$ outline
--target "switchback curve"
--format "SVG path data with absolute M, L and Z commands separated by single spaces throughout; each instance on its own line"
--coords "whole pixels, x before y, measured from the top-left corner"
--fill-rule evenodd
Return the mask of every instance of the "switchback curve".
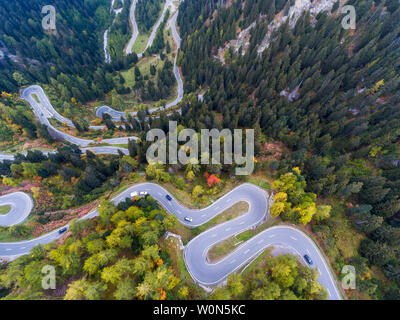
M 318 280 L 328 293 L 328 299 L 342 299 L 335 279 L 323 255 L 311 239 L 298 229 L 288 226 L 278 226 L 264 230 L 237 248 L 226 257 L 217 263 L 208 263 L 207 258 L 207 252 L 214 245 L 226 239 L 243 231 L 258 225 L 268 218 L 268 210 L 271 199 L 265 191 L 254 185 L 246 183 L 237 187 L 206 208 L 198 210 L 189 209 L 182 205 L 174 197 L 170 202 L 166 198 L 168 191 L 156 184 L 150 183 L 142 183 L 131 186 L 112 199 L 115 205 L 129 197 L 132 192 L 146 191 L 164 207 L 169 214 L 174 214 L 182 224 L 191 227 L 202 225 L 238 202 L 245 201 L 249 203 L 249 211 L 243 215 L 214 227 L 202 233 L 190 241 L 184 249 L 184 260 L 189 273 L 198 284 L 209 287 L 217 285 L 223 282 L 229 274 L 236 271 L 253 259 L 268 246 L 284 246 L 297 253 L 301 259 L 304 254 L 308 254 L 314 261 L 313 268 L 317 268 L 320 275 Z M 39 244 L 45 244 L 55 240 L 61 236 L 59 229 L 38 238 L 20 242 L 0 243 L 0 256 L 7 257 L 19 256 L 29 253 L 30 249 Z M 92 218 L 99 215 L 98 207 L 81 219 Z M 186 222 L 185 217 L 191 217 L 193 222 Z

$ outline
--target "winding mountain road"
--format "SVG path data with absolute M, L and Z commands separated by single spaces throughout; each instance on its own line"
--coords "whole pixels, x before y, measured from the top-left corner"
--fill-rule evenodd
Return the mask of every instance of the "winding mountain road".
M 165 17 L 167 11 L 169 7 L 173 4 L 174 0 L 166 0 L 161 15 L 154 26 L 153 25 L 152 31 L 146 43 L 146 45 L 143 51 L 137 54 L 140 59 L 147 49 L 151 47 L 155 38 L 157 32 L 159 27 L 163 21 Z M 132 48 L 135 43 L 139 33 L 138 27 L 135 16 L 135 11 L 137 3 L 137 0 L 134 0 L 131 7 L 130 12 L 130 22 L 132 29 L 132 36 L 127 45 L 125 52 L 127 55 L 132 53 Z
M 99 142 L 94 140 L 79 138 L 68 134 L 57 129 L 50 123 L 49 119 L 54 118 L 69 127 L 74 127 L 72 121 L 59 114 L 52 105 L 42 87 L 35 85 L 21 89 L 20 93 L 21 97 L 29 103 L 40 122 L 48 127 L 50 133 L 56 140 L 67 141 L 84 149 L 93 149 L 95 153 L 102 154 L 109 153 L 114 154 L 118 154 L 118 149 L 127 155 L 127 149 L 124 148 L 106 147 L 87 148 L 91 145 L 99 144 Z M 183 82 L 177 64 L 177 54 L 180 47 L 181 40 L 176 28 L 176 21 L 179 11 L 176 10 L 169 22 L 173 37 L 176 44 L 176 53 L 174 61 L 174 74 L 177 81 L 177 96 L 175 100 L 165 106 L 164 109 L 170 108 L 180 103 L 183 97 Z M 123 112 L 117 111 L 107 106 L 101 106 L 96 111 L 96 115 L 101 118 L 103 113 L 107 113 L 111 115 L 113 121 L 118 121 L 126 115 Z M 162 14 L 158 20 L 149 39 L 146 49 L 151 46 L 157 31 L 169 7 L 173 6 L 173 0 L 166 0 Z M 126 137 L 105 139 L 101 142 L 113 145 L 118 144 L 126 144 L 131 140 L 137 140 L 137 136 Z M 13 160 L 15 155 L 0 153 L 0 160 Z M 136 1 L 132 4 L 130 17 L 134 21 L 133 25 L 137 27 L 134 12 Z M 121 12 L 121 8 L 117 10 L 113 9 L 114 0 L 111 1 L 111 11 L 115 12 L 116 16 Z M 90 126 L 89 129 L 98 130 L 104 129 L 104 126 Z M 153 108 L 148 111 L 153 113 L 160 110 L 160 108 Z M 136 115 L 138 112 L 132 112 L 131 115 Z
M 105 146 L 96 146 L 100 141 L 79 138 L 68 134 L 57 129 L 50 123 L 49 119 L 54 118 L 68 126 L 74 127 L 71 121 L 60 115 L 53 107 L 42 87 L 35 85 L 31 85 L 31 86 L 21 89 L 20 94 L 22 98 L 28 102 L 31 106 L 35 115 L 39 120 L 39 122 L 47 126 L 49 132 L 54 139 L 62 141 L 67 141 L 80 147 L 83 153 L 89 150 L 96 154 L 118 154 L 118 149 L 125 154 L 129 154 L 128 149 L 119 147 Z M 128 144 L 129 140 L 137 140 L 137 136 L 126 137 L 103 139 L 100 143 L 105 143 L 113 145 L 118 144 Z M 12 154 L 0 153 L 0 161 L 8 160 L 12 162 L 16 156 Z M 42 153 L 47 155 L 56 151 L 46 151 Z M 95 128 L 97 129 L 101 129 L 101 125 Z
M 81 147 L 87 147 L 93 144 L 98 144 L 99 142 L 92 140 L 79 138 L 68 134 L 57 129 L 50 123 L 49 118 L 55 117 L 60 121 L 67 124 L 69 126 L 73 125 L 71 121 L 59 115 L 55 110 L 41 87 L 36 85 L 31 85 L 31 86 L 21 89 L 20 93 L 21 97 L 29 103 L 41 123 L 47 126 L 51 135 L 56 139 L 63 141 L 67 141 Z M 127 144 L 129 140 L 137 140 L 137 136 L 133 136 L 127 137 L 106 139 L 102 140 L 102 143 L 115 144 Z
M 199 210 L 194 210 L 186 208 L 173 198 L 170 202 L 166 199 L 167 191 L 159 185 L 151 183 L 143 183 L 129 187 L 111 200 L 116 204 L 130 197 L 131 192 L 146 191 L 162 205 L 168 213 L 175 215 L 181 223 L 191 228 L 202 225 L 240 201 L 246 201 L 249 205 L 248 212 L 236 218 L 213 227 L 202 233 L 190 241 L 184 248 L 184 260 L 188 271 L 192 277 L 199 285 L 210 287 L 223 283 L 229 274 L 237 271 L 255 258 L 266 248 L 270 246 L 276 246 L 285 247 L 296 253 L 302 261 L 304 255 L 308 254 L 314 262 L 311 268 L 317 268 L 320 275 L 318 281 L 327 290 L 329 300 L 342 299 L 335 279 L 323 255 L 311 239 L 298 229 L 288 226 L 279 226 L 266 229 L 242 244 L 227 256 L 216 263 L 209 263 L 207 256 L 210 247 L 244 231 L 258 226 L 267 220 L 271 199 L 269 194 L 254 185 L 245 183 L 239 186 L 213 203 L 209 207 Z M 80 146 L 82 151 L 90 150 L 98 154 L 118 154 L 118 149 L 128 155 L 128 150 L 123 148 L 103 146 L 88 147 L 96 141 L 73 137 L 53 127 L 48 119 L 55 118 L 68 126 L 73 127 L 72 122 L 59 114 L 55 110 L 41 87 L 37 86 L 31 86 L 21 90 L 21 95 L 30 105 L 41 123 L 47 125 L 53 136 Z M 0 225 L 13 225 L 21 223 L 27 218 L 33 207 L 32 199 L 26 193 L 18 192 L 0 197 L 0 205 L 7 204 L 11 205 L 11 211 L 6 215 L 0 217 Z M 27 254 L 36 245 L 49 243 L 61 237 L 60 228 L 42 236 L 31 240 L 15 242 L 0 243 L 0 257 L 11 258 Z M 164 108 L 169 108 L 176 105 L 183 99 L 183 83 L 177 65 L 177 53 L 174 62 L 174 73 L 178 83 L 177 98 Z M 174 40 L 178 51 L 180 47 L 180 38 L 176 29 L 176 19 L 179 11 L 175 11 L 169 22 Z M 105 106 L 98 108 L 96 114 L 101 117 L 102 113 L 106 112 L 112 115 L 113 120 L 119 120 L 124 113 L 116 111 L 109 107 Z M 102 141 L 111 144 L 125 144 L 130 139 L 137 139 L 135 136 L 124 138 L 106 139 Z M 134 18 L 135 1 L 131 9 L 132 24 L 134 30 L 132 40 L 127 46 L 131 49 L 136 39 L 135 32 L 136 22 Z M 167 0 L 162 15 L 153 30 L 155 34 L 166 12 L 172 1 Z M 89 219 L 99 215 L 97 207 L 81 219 Z M 14 160 L 13 155 L 0 154 L 0 160 Z M 192 222 L 185 221 L 185 217 L 190 217 Z M 149 112 L 156 112 L 159 108 L 153 108 Z
M 10 226 L 19 224 L 26 220 L 32 210 L 34 205 L 33 201 L 29 195 L 25 193 L 21 192 L 16 192 L 0 196 L 0 206 L 9 205 L 11 210 L 6 214 L 0 214 L 0 226 Z
M 129 19 L 130 17 L 130 23 L 132 30 L 132 35 L 129 41 L 125 50 L 125 54 L 128 55 L 132 53 L 132 48 L 135 43 L 137 38 L 139 34 L 138 26 L 135 17 L 135 11 L 137 3 L 137 0 L 133 0 L 132 3 L 130 10 Z
M 240 201 L 246 201 L 249 205 L 248 212 L 234 219 L 218 225 L 202 233 L 190 241 L 184 248 L 184 259 L 187 269 L 195 281 L 202 286 L 210 287 L 222 283 L 230 273 L 234 272 L 244 266 L 269 246 L 284 246 L 299 254 L 301 260 L 304 254 L 308 254 L 314 261 L 312 268 L 317 268 L 320 275 L 318 281 L 327 291 L 329 299 L 341 299 L 340 293 L 336 285 L 336 281 L 318 248 L 309 237 L 297 229 L 287 226 L 272 227 L 263 231 L 244 243 L 223 259 L 216 263 L 209 263 L 207 257 L 208 250 L 216 244 L 232 236 L 261 224 L 268 218 L 268 211 L 270 203 L 270 196 L 263 190 L 254 185 L 246 183 L 239 186 L 222 197 L 206 208 L 199 210 L 188 209 L 173 198 L 170 202 L 166 198 L 168 191 L 156 184 L 150 183 L 141 183 L 130 187 L 112 199 L 115 205 L 129 197 L 132 192 L 146 191 L 163 206 L 168 213 L 174 214 L 181 223 L 191 228 L 202 225 Z M 8 258 L 27 254 L 34 246 L 51 242 L 57 239 L 61 236 L 58 229 L 50 233 L 35 239 L 25 241 L 5 243 L 0 243 L 0 256 Z M 100 214 L 97 208 L 81 219 L 92 218 Z M 185 217 L 191 217 L 193 222 L 186 222 Z
M 181 43 L 181 39 L 176 28 L 176 22 L 179 10 L 177 9 L 170 20 L 168 25 L 171 29 L 173 38 L 176 45 L 176 54 L 174 60 L 174 73 L 177 83 L 177 95 L 175 99 L 162 108 L 164 110 L 168 109 L 177 105 L 181 102 L 184 94 L 183 83 L 177 64 L 177 58 Z M 173 6 L 173 0 L 167 0 L 166 2 L 161 16 L 157 22 L 150 36 L 144 51 L 137 56 L 142 57 L 143 53 L 151 46 L 157 31 L 166 14 L 168 8 Z M 108 106 L 101 106 L 96 109 L 96 116 L 101 118 L 103 113 L 108 113 L 113 121 L 120 121 L 121 117 L 125 119 L 125 112 L 118 111 Z M 133 27 L 133 34 L 127 47 L 126 53 L 129 55 L 138 35 L 138 29 L 134 13 L 136 4 L 136 0 L 131 7 L 130 15 L 131 23 Z M 149 109 L 149 113 L 153 113 L 162 110 L 158 107 Z M 131 116 L 136 116 L 138 112 L 130 112 Z

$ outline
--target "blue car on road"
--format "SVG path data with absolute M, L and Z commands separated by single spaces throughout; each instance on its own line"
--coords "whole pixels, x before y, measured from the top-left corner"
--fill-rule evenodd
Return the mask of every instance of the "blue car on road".
M 172 197 L 170 195 L 166 195 L 166 199 L 169 201 L 173 200 L 172 199 Z
M 61 228 L 58 232 L 60 234 L 61 234 L 67 231 L 67 227 L 65 227 Z
M 312 259 L 306 254 L 305 256 L 304 254 L 304 258 L 309 265 L 312 265 L 313 263 Z

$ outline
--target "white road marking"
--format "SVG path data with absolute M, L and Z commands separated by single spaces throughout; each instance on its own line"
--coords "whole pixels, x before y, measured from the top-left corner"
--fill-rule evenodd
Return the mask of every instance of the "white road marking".
M 290 238 L 296 241 L 298 239 L 292 236 L 290 236 Z
M 239 225 L 243 225 L 245 222 L 246 221 L 241 221 L 243 222 L 239 223 Z
M 245 254 L 247 254 L 250 250 L 251 249 L 247 249 L 244 253 Z
M 330 290 L 328 288 L 326 289 L 329 296 L 331 296 Z
M 224 230 L 226 231 L 230 231 L 231 229 L 231 227 L 230 227 L 226 229 Z
M 206 217 L 206 214 L 204 214 L 200 217 Z
M 237 259 L 232 259 L 234 260 L 230 261 L 230 264 L 234 263 L 236 260 Z
M 45 119 L 47 115 L 48 116 L 50 117 L 52 116 L 40 103 L 40 108 L 42 109 L 45 114 L 45 116 L 42 115 Z M 48 239 L 57 238 L 60 236 L 56 230 L 53 235 L 49 236 Z M 164 201 L 161 201 L 159 202 L 163 204 L 165 200 L 165 194 L 158 192 L 158 194 L 162 197 Z M 169 211 L 177 207 L 170 202 L 166 201 L 166 204 L 171 204 L 170 210 Z M 228 207 L 227 203 L 231 202 L 232 199 L 228 199 L 224 206 L 224 204 L 222 204 L 223 209 L 224 208 Z M 216 237 L 220 234 L 218 233 L 216 233 L 211 236 L 212 238 Z M 265 241 L 262 239 L 261 238 L 259 242 L 258 240 L 258 244 L 260 244 Z M 317 252 L 318 255 L 319 251 L 315 247 L 314 245 L 313 250 Z M 6 251 L 10 251 L 14 249 L 15 248 L 7 248 Z M 335 290 L 334 294 L 338 294 L 336 291 L 336 286 L 335 284 L 333 288 L 335 289 Z M 236 259 L 234 259 L 229 262 L 232 263 L 236 261 Z M 276 235 L 270 235 L 269 238 L 271 238 L 275 236 Z M 250 250 L 251 249 L 247 249 L 245 253 L 249 252 Z M 328 274 L 331 279 L 331 276 L 328 269 Z M 232 229 L 233 228 L 229 228 L 225 230 L 227 231 Z M 244 221 L 240 223 L 241 225 L 245 223 Z M 21 249 L 25 249 L 27 247 L 21 247 Z M 292 239 L 297 240 L 296 238 L 292 237 L 291 236 Z M 330 292 L 328 288 L 327 291 L 330 295 Z M 308 254 L 309 252 L 310 254 L 309 250 L 306 250 Z M 334 282 L 332 281 L 334 280 L 330 279 L 332 283 Z M 178 213 L 181 213 L 179 212 L 181 211 L 177 210 Z M 31 102 L 29 103 L 33 104 L 35 103 Z M 317 266 L 317 270 L 319 271 L 319 269 Z M 105 151 L 106 151 L 105 147 L 104 150 Z M 147 189 L 145 190 L 149 190 L 151 189 Z M 205 214 L 202 216 L 206 216 Z M 324 259 L 323 262 L 325 263 Z M 299 236 L 302 237 L 302 235 Z M 326 267 L 326 265 L 323 266 Z M 236 202 L 236 197 L 235 200 Z
M 277 235 L 270 235 L 269 238 L 272 238 L 276 236 Z

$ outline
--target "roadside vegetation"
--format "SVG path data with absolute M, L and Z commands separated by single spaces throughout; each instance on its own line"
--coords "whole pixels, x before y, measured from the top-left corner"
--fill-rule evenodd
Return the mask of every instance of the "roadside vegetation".
M 32 254 L 18 258 L 7 265 L 0 268 L 0 287 L 8 294 L 2 299 L 41 299 L 88 300 L 111 299 L 127 300 L 134 299 L 154 299 L 159 300 L 184 298 L 187 293 L 187 287 L 176 288 L 180 281 L 170 267 L 171 261 L 169 254 L 159 247 L 158 242 L 164 231 L 178 222 L 173 215 L 167 215 L 152 198 L 148 197 L 132 202 L 119 204 L 118 208 L 113 206 L 110 202 L 102 201 L 100 208 L 100 216 L 93 220 L 72 221 L 68 235 L 57 242 L 42 246 L 38 246 L 32 249 Z M 57 279 L 57 285 L 55 290 L 43 290 L 41 269 L 46 265 L 51 265 L 56 269 Z
M 345 5 L 353 5 L 357 13 L 357 30 L 342 29 L 339 1 L 334 4 L 331 12 L 322 12 L 314 16 L 306 10 L 292 26 L 287 22 L 269 34 L 272 20 L 277 21 L 287 14 L 293 4 L 288 1 L 233 1 L 221 8 L 216 1 L 205 0 L 200 3 L 183 2 L 178 19 L 182 41 L 179 61 L 185 80 L 185 91 L 205 94 L 200 102 L 197 98 L 184 100 L 180 124 L 198 131 L 202 128 L 254 128 L 256 135 L 255 147 L 258 161 L 267 177 L 271 168 L 276 180 L 296 168 L 300 169 L 307 183 L 301 198 L 288 194 L 278 186 L 278 200 L 270 210 L 287 222 L 305 224 L 304 229 L 315 232 L 317 239 L 325 249 L 338 275 L 344 265 L 354 265 L 361 285 L 347 293 L 351 298 L 400 299 L 399 265 L 399 217 L 400 209 L 398 128 L 399 76 L 394 66 L 399 61 L 398 34 L 400 8 L 396 0 L 374 1 L 348 0 Z M 331 206 L 330 216 L 322 221 L 308 219 L 313 215 L 326 214 L 322 206 Z M 238 36 L 255 21 L 247 40 Z M 271 153 L 280 153 L 279 159 L 270 159 Z M 310 204 L 314 195 L 318 195 L 315 207 Z
M 9 205 L 1 205 L 0 208 L 0 215 L 4 215 L 8 213 L 9 213 L 10 209 L 11 211 L 11 206 Z
M 236 218 L 237 217 L 248 212 L 249 208 L 249 206 L 247 202 L 242 201 L 233 205 L 233 206 L 226 210 L 221 213 L 217 216 L 206 223 L 200 226 L 193 229 L 192 228 L 192 233 L 193 237 L 198 235 L 211 227 L 222 223 Z
M 400 153 L 398 142 L 400 124 L 398 104 L 400 100 L 399 53 L 400 8 L 397 0 L 350 0 L 346 3 L 357 7 L 357 30 L 344 30 L 340 24 L 339 2 L 335 3 L 331 11 L 312 16 L 307 12 L 302 13 L 294 26 L 284 23 L 270 34 L 271 41 L 265 38 L 272 21 L 287 14 L 294 1 L 231 0 L 222 5 L 216 0 L 183 1 L 178 20 L 182 44 L 177 60 L 184 79 L 185 95 L 179 106 L 181 113 L 161 113 L 145 122 L 149 108 L 163 106 L 176 94 L 173 72 L 174 44 L 167 28 L 168 12 L 157 33 L 153 45 L 140 61 L 135 53 L 124 57 L 123 49 L 130 37 L 129 16 L 130 1 L 116 1 L 115 7 L 125 6 L 110 30 L 111 64 L 104 64 L 102 38 L 104 30 L 111 25 L 113 16 L 106 0 L 55 2 L 60 16 L 57 34 L 43 32 L 39 22 L 41 0 L 27 10 L 19 2 L 7 1 L 0 9 L 4 22 L 0 27 L 1 48 L 16 57 L 0 60 L 0 150 L 18 154 L 15 162 L 0 162 L 1 192 L 21 190 L 32 195 L 35 205 L 32 215 L 21 225 L 0 228 L 0 241 L 11 241 L 32 238 L 79 218 L 101 203 L 103 212 L 98 220 L 73 223 L 69 234 L 58 243 L 36 248 L 30 254 L 0 267 L 0 295 L 18 299 L 48 298 L 53 299 L 183 299 L 205 297 L 217 299 L 323 299 L 327 296 L 316 281 L 316 275 L 290 255 L 272 257 L 266 250 L 243 273 L 229 276 L 227 287 L 218 288 L 209 297 L 192 281 L 174 239 L 164 240 L 163 233 L 168 230 L 180 235 L 185 243 L 208 228 L 233 218 L 247 209 L 240 203 L 203 226 L 191 230 L 173 221 L 154 201 L 127 203 L 116 209 L 105 200 L 131 183 L 150 181 L 163 185 L 181 202 L 191 208 L 204 208 L 242 182 L 252 183 L 273 194 L 269 220 L 253 230 L 247 230 L 214 246 L 208 254 L 212 260 L 222 259 L 238 245 L 271 226 L 280 223 L 295 225 L 312 237 L 327 256 L 335 274 L 340 279 L 343 265 L 353 265 L 356 269 L 358 289 L 345 292 L 350 299 L 400 299 Z M 199 131 L 205 128 L 253 128 L 255 132 L 255 170 L 251 176 L 235 176 L 236 164 L 199 165 L 194 159 L 185 165 L 148 164 L 146 132 L 155 127 L 167 130 L 170 119 L 178 122 L 178 133 L 185 127 Z M 129 155 L 96 156 L 90 150 L 83 155 L 77 147 L 53 141 L 46 127 L 38 123 L 29 106 L 18 98 L 18 89 L 33 83 L 42 83 L 57 111 L 73 121 L 76 131 L 50 119 L 56 126 L 72 134 L 98 140 L 135 134 L 140 139 L 128 142 Z M 139 51 L 161 11 L 162 0 L 139 1 L 137 11 L 140 33 L 134 49 Z M 55 293 L 40 290 L 37 273 L 44 263 L 53 263 L 58 270 L 60 285 Z M 127 115 L 125 120 L 115 123 L 106 115 L 96 120 L 92 107 L 107 104 L 120 111 L 136 110 L 138 119 Z M 247 31 L 248 40 L 237 37 L 255 21 L 255 25 Z M 88 130 L 89 125 L 105 125 L 101 132 Z M 40 151 L 55 149 L 55 154 L 47 156 Z M 30 25 L 16 23 L 22 19 Z
M 218 300 L 250 299 L 255 300 L 322 300 L 326 298 L 327 294 L 324 288 L 317 282 L 318 274 L 314 269 L 311 269 L 299 262 L 296 257 L 289 255 L 282 255 L 274 257 L 265 253 L 254 265 L 251 269 L 247 269 L 243 274 L 233 274 L 228 277 L 226 287 L 218 287 L 211 295 L 209 299 Z

